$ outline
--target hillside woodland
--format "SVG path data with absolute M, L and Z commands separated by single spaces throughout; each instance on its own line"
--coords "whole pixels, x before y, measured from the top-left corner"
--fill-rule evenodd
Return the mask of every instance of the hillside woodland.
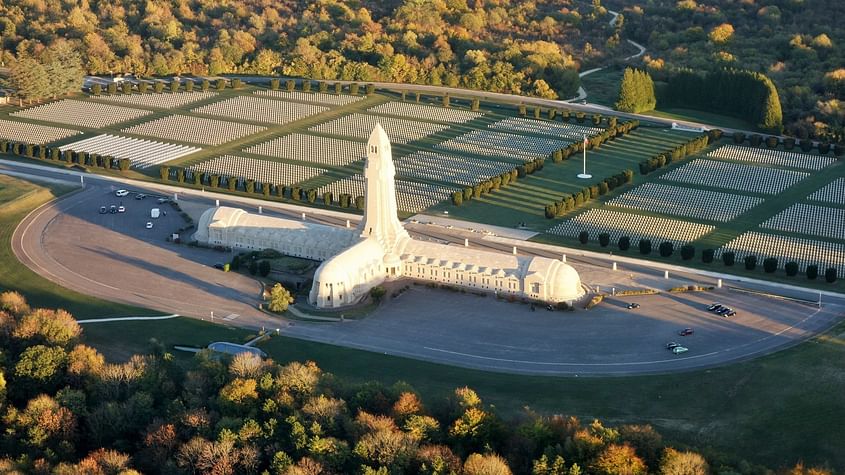
M 787 133 L 802 138 L 811 137 L 841 139 L 845 121 L 845 27 L 839 19 L 845 17 L 845 2 L 838 0 L 705 0 L 657 0 L 646 2 L 611 2 L 610 8 L 617 6 L 623 15 L 624 36 L 642 43 L 649 51 L 643 62 L 655 81 L 663 81 L 674 69 L 685 68 L 702 71 L 730 68 L 745 69 L 764 74 L 776 84 L 782 105 L 784 125 Z
M 595 0 L 593 4 L 562 0 L 515 1 L 511 0 L 300 1 L 296 0 L 183 0 L 111 1 L 7 0 L 0 2 L 0 41 L 3 64 L 13 67 L 26 59 L 38 60 L 59 44 L 67 43 L 80 56 L 87 74 L 131 73 L 146 76 L 183 74 L 212 75 L 227 73 L 296 75 L 316 79 L 375 80 L 455 86 L 552 98 L 573 96 L 579 86 L 577 71 L 581 62 L 601 62 L 608 51 L 613 54 L 619 42 L 619 31 L 607 23 L 607 11 Z

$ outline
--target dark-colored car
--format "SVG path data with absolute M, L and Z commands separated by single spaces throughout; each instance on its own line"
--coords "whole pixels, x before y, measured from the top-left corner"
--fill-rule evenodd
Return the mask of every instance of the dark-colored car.
M 115 214 L 118 212 L 117 207 L 116 205 L 111 205 L 109 211 L 111 214 Z
M 694 333 L 693 329 L 689 328 L 686 328 L 682 330 L 677 333 L 681 336 L 688 336 L 693 334 Z
M 99 213 L 102 214 L 106 214 L 108 211 L 106 207 L 105 206 L 101 206 L 99 210 Z
M 142 193 L 137 193 L 135 197 L 136 200 L 141 200 L 145 199 L 147 195 Z
M 628 309 L 635 309 L 640 308 L 640 304 L 638 303 L 629 303 L 627 306 Z
M 732 310 L 731 308 L 727 307 L 723 307 L 723 308 L 717 311 L 716 313 L 723 316 L 726 314 L 731 312 Z
M 214 268 L 219 270 L 223 270 L 224 268 L 224 264 L 220 263 L 217 263 L 213 265 Z
M 708 311 L 715 311 L 723 306 L 717 302 L 715 303 L 714 303 L 707 308 Z
M 666 344 L 666 348 L 667 350 L 671 350 L 682 345 L 676 342 L 670 342 Z

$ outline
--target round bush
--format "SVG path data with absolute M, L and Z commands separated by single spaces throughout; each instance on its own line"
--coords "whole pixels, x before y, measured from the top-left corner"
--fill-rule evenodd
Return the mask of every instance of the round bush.
M 695 247 L 692 245 L 687 245 L 681 246 L 681 256 L 683 260 L 689 260 L 693 258 L 695 254 Z
M 818 276 L 818 266 L 816 265 L 808 265 L 806 269 L 806 275 L 809 280 L 815 280 Z
M 787 276 L 793 276 L 797 275 L 799 268 L 799 267 L 798 263 L 794 261 L 790 261 L 785 264 L 785 272 Z
M 631 242 L 630 241 L 630 237 L 626 236 L 621 236 L 618 241 L 618 248 L 621 250 L 625 251 L 629 249 L 630 247 Z
M 773 273 L 776 271 L 778 264 L 778 259 L 770 257 L 763 260 L 763 266 L 765 273 Z
M 756 268 L 757 260 L 757 256 L 751 255 L 744 257 L 745 270 L 753 270 Z
M 662 258 L 663 257 L 668 257 L 672 255 L 674 251 L 674 244 L 670 242 L 664 242 L 659 245 L 659 252 Z
M 714 259 L 714 255 L 715 253 L 713 249 L 706 249 L 702 251 L 702 262 L 707 263 L 712 263 Z
M 610 241 L 610 235 L 607 233 L 602 233 L 598 235 L 598 240 L 601 247 L 607 247 Z
M 579 233 L 579 238 L 578 238 L 581 244 L 587 244 L 589 240 L 589 234 L 587 231 L 583 231 Z
M 825 278 L 826 282 L 830 283 L 834 283 L 837 279 L 837 269 L 832 267 L 825 270 Z
M 730 251 L 722 253 L 722 257 L 723 263 L 727 266 L 733 266 L 735 262 L 735 253 Z
M 650 253 L 652 249 L 652 244 L 650 240 L 646 239 L 643 239 L 639 241 L 639 250 L 641 254 L 645 255 L 650 254 Z

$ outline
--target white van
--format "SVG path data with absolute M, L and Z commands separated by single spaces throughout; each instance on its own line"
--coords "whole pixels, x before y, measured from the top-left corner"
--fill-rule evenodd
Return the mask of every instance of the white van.
M 154 208 L 152 209 L 151 210 L 151 218 L 156 219 L 160 217 L 160 209 L 158 208 Z

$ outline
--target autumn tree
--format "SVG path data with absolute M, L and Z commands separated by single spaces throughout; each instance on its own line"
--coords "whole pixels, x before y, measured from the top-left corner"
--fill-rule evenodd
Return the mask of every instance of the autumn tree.
M 270 300 L 268 308 L 271 312 L 281 313 L 286 311 L 289 305 L 294 302 L 294 298 L 290 292 L 279 283 L 276 283 L 272 288 L 270 292 Z

